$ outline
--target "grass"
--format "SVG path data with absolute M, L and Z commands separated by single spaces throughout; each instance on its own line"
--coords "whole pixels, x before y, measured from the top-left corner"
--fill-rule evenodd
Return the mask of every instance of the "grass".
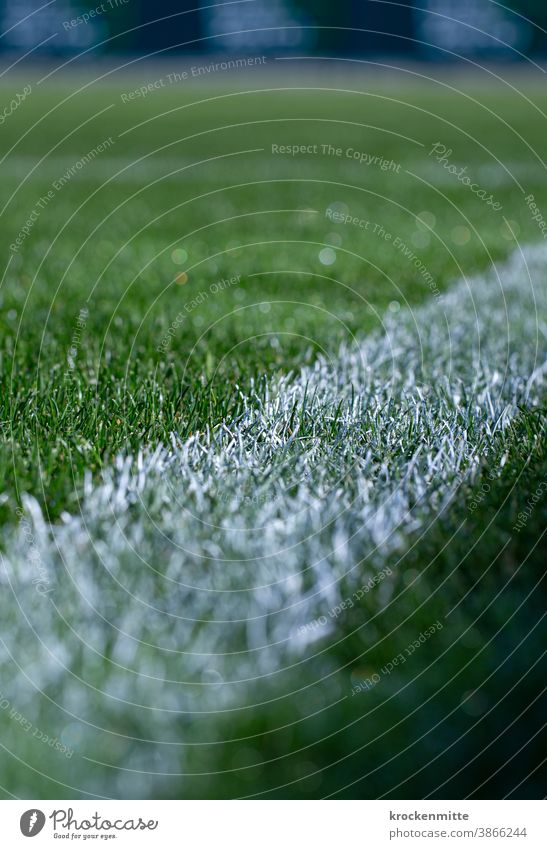
M 98 470 L 123 448 L 136 449 L 143 441 L 164 443 L 173 429 L 184 435 L 238 413 L 236 383 L 247 386 L 252 375 L 286 372 L 324 350 L 334 350 L 347 335 L 367 332 L 392 301 L 417 303 L 431 296 L 431 288 L 403 253 L 375 234 L 329 221 L 324 214 L 334 202 L 344 203 L 351 214 L 380 225 L 416 252 L 441 291 L 453 279 L 503 257 L 514 244 L 500 214 L 491 211 L 426 152 L 441 138 L 454 150 L 453 158 L 473 172 L 488 175 L 487 151 L 510 169 L 486 180 L 524 242 L 539 236 L 525 203 L 515 203 L 516 181 L 528 170 L 538 204 L 545 197 L 544 176 L 525 143 L 515 164 L 515 134 L 495 131 L 501 122 L 463 97 L 447 98 L 427 88 L 404 91 L 409 105 L 367 94 L 272 92 L 265 95 L 196 90 L 194 97 L 177 90 L 143 102 L 121 105 L 115 87 L 90 88 L 60 107 L 70 92 L 56 87 L 19 110 L 5 127 L 4 151 L 16 145 L 3 167 L 3 198 L 16 193 L 3 214 L 5 253 L 38 201 L 69 168 L 108 136 L 117 142 L 69 180 L 39 216 L 21 252 L 13 258 L 2 287 L 2 447 L 0 469 L 9 480 L 10 506 L 2 514 L 13 516 L 18 491 L 36 494 L 52 519 L 75 506 L 85 469 Z M 398 174 L 320 155 L 286 159 L 271 154 L 271 144 L 295 142 L 366 150 L 402 164 Z M 515 98 L 510 111 L 500 94 L 483 97 L 490 111 L 509 114 L 512 125 L 526 119 L 526 143 L 541 146 L 542 116 Z M 165 354 L 156 350 L 181 310 L 186 317 Z M 239 274 L 241 283 L 218 296 L 210 293 L 212 283 Z M 334 266 L 323 266 L 318 254 L 333 238 L 338 251 Z M 436 215 L 433 233 L 415 219 L 423 211 Z M 73 338 L 79 339 L 69 380 L 65 379 Z M 456 245 L 450 234 L 465 226 L 471 237 Z M 171 253 L 183 249 L 188 258 L 175 265 Z M 205 290 L 208 300 L 192 309 L 191 302 Z M 89 310 L 83 331 L 77 325 L 82 308 Z M 188 275 L 185 286 L 176 281 L 181 271 Z
M 531 190 L 540 208 L 547 208 L 546 175 L 536 156 L 544 136 L 543 93 L 528 84 L 525 97 L 462 80 L 463 94 L 425 83 L 389 88 L 350 80 L 334 90 L 250 90 L 175 89 L 121 106 L 123 83 L 94 86 L 74 95 L 64 82 L 46 86 L 3 127 L 3 200 L 5 274 L 0 292 L 0 406 L 4 579 L 17 600 L 4 610 L 5 697 L 24 721 L 0 713 L 7 743 L 0 783 L 16 796 L 297 796 L 540 796 L 539 744 L 543 650 L 541 570 L 542 502 L 519 532 L 511 530 L 523 505 L 545 478 L 542 388 L 536 370 L 544 353 L 535 310 L 541 315 L 543 252 L 526 251 L 527 263 L 506 256 L 541 237 L 523 198 Z M 19 253 L 8 249 L 40 198 L 80 158 L 110 136 L 116 143 L 79 170 L 40 213 Z M 355 148 L 398 163 L 397 173 L 332 155 L 279 156 L 270 147 L 283 143 Z M 428 153 L 437 140 L 503 205 L 497 214 Z M 443 629 L 373 688 L 351 695 L 439 619 Z M 393 574 L 334 618 L 328 613 L 387 566 Z M 35 740 L 25 722 L 72 747 L 71 759 Z M 369 230 L 331 220 L 334 209 L 372 222 Z M 329 628 L 307 627 L 327 614 Z M 37 574 L 51 593 L 36 593 Z

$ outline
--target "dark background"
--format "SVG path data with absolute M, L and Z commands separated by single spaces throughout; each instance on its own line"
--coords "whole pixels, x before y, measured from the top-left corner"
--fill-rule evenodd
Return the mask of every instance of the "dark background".
M 475 56 L 507 61 L 520 61 L 526 56 L 547 56 L 547 3 L 543 0 L 507 0 L 503 4 L 488 0 L 304 0 L 242 0 L 214 5 L 208 0 L 104 0 L 51 0 L 0 0 L 0 50 L 30 59 L 83 52 L 87 60 L 109 53 L 147 54 L 176 52 L 219 53 L 302 51 L 306 54 L 397 55 L 421 61 L 455 61 Z M 66 23 L 91 10 L 101 10 L 90 20 L 69 27 Z

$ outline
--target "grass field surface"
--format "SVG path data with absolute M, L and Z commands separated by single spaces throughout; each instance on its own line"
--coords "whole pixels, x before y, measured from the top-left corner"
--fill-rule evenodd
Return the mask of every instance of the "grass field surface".
M 528 77 L 427 79 L 415 72 L 384 80 L 371 70 L 329 73 L 327 62 L 316 72 L 249 74 L 245 77 L 154 88 L 145 95 L 129 95 L 170 73 L 160 65 L 93 82 L 68 71 L 37 84 L 1 128 L 0 435 L 1 618 L 0 781 L 5 798 L 190 797 L 494 798 L 543 796 L 544 645 L 545 403 L 546 259 L 541 210 L 547 210 L 547 178 L 542 155 L 547 97 Z M 21 84 L 0 88 L 2 102 L 23 89 Z

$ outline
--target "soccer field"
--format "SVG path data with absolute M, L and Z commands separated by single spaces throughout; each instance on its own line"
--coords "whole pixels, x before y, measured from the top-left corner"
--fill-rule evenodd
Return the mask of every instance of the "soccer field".
M 543 798 L 545 628 L 544 539 L 547 460 L 544 425 L 547 175 L 543 161 L 547 92 L 523 73 L 504 81 L 461 73 L 432 80 L 416 71 L 382 78 L 369 69 L 330 73 L 322 68 L 181 82 L 162 64 L 93 81 L 68 69 L 33 86 L 1 126 L 0 423 L 1 738 L 0 781 L 4 798 L 318 798 Z M 25 83 L 0 87 L 1 103 L 15 102 Z

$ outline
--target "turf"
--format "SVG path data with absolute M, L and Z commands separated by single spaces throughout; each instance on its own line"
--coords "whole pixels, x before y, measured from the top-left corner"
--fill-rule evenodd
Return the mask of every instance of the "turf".
M 50 83 L 3 127 L 3 180 L 5 273 L 1 289 L 1 408 L 5 590 L 18 600 L 5 611 L 4 663 L 14 683 L 2 693 L 24 721 L 0 714 L 11 736 L 0 780 L 7 794 L 141 796 L 391 796 L 540 795 L 541 776 L 532 738 L 541 728 L 540 674 L 545 633 L 541 626 L 541 499 L 519 531 L 518 515 L 545 478 L 542 377 L 543 252 L 519 248 L 542 238 L 523 196 L 529 192 L 546 209 L 545 172 L 540 160 L 545 95 L 525 81 L 527 95 L 462 79 L 462 94 L 434 85 L 371 86 L 350 76 L 330 91 L 307 83 L 292 91 L 267 81 L 267 92 L 183 88 L 124 105 L 120 95 L 139 84 L 133 78 L 83 89 Z M 16 254 L 8 248 L 50 186 L 107 137 L 116 140 L 53 193 Z M 396 172 L 328 153 L 272 154 L 272 143 L 354 148 L 396 164 Z M 504 207 L 497 213 L 428 153 L 437 141 Z M 402 667 L 381 671 L 437 620 L 444 625 Z M 70 759 L 36 741 L 25 721 L 71 746 Z M 370 580 L 374 589 L 333 616 L 330 612 Z M 371 222 L 369 229 L 336 221 L 336 212 Z
M 175 89 L 143 101 L 122 104 L 119 97 L 132 86 L 111 85 L 83 89 L 43 88 L 3 126 L 2 150 L 10 152 L 3 165 L 3 262 L 10 258 L 9 248 L 39 200 L 74 164 L 108 137 L 116 142 L 74 175 L 45 207 L 9 267 L 2 284 L 1 343 L 2 368 L 0 469 L 9 482 L 10 507 L 2 515 L 13 515 L 18 493 L 33 492 L 53 519 L 73 506 L 86 469 L 97 470 L 122 448 L 136 449 L 143 441 L 164 443 L 173 429 L 184 435 L 238 413 L 237 383 L 247 387 L 252 375 L 290 371 L 323 350 L 334 351 L 343 339 L 374 327 L 389 303 L 419 303 L 452 280 L 504 256 L 516 242 L 503 220 L 506 213 L 520 241 L 538 240 L 538 230 L 516 184 L 531 187 L 540 206 L 545 196 L 545 173 L 531 149 L 540 150 L 542 127 L 540 109 L 504 92 L 448 94 L 434 86 L 404 87 L 398 99 L 391 90 L 354 93 L 274 90 L 264 94 Z M 288 157 L 271 154 L 271 145 L 284 143 L 352 147 L 400 164 L 399 174 L 323 154 Z M 504 208 L 496 214 L 427 153 L 439 139 L 454 152 L 450 160 L 467 169 Z M 358 218 L 380 225 L 417 255 L 434 281 L 430 284 L 405 255 L 376 233 L 329 220 L 325 213 L 335 204 Z M 181 312 L 185 316 L 165 352 L 156 350 Z M 241 283 L 213 296 L 210 286 L 238 275 Z M 335 265 L 322 265 L 319 252 L 334 239 Z M 527 130 L 522 143 L 516 134 L 523 121 Z M 82 308 L 88 311 L 83 330 L 79 318 Z M 491 169 L 497 158 L 508 168 Z

